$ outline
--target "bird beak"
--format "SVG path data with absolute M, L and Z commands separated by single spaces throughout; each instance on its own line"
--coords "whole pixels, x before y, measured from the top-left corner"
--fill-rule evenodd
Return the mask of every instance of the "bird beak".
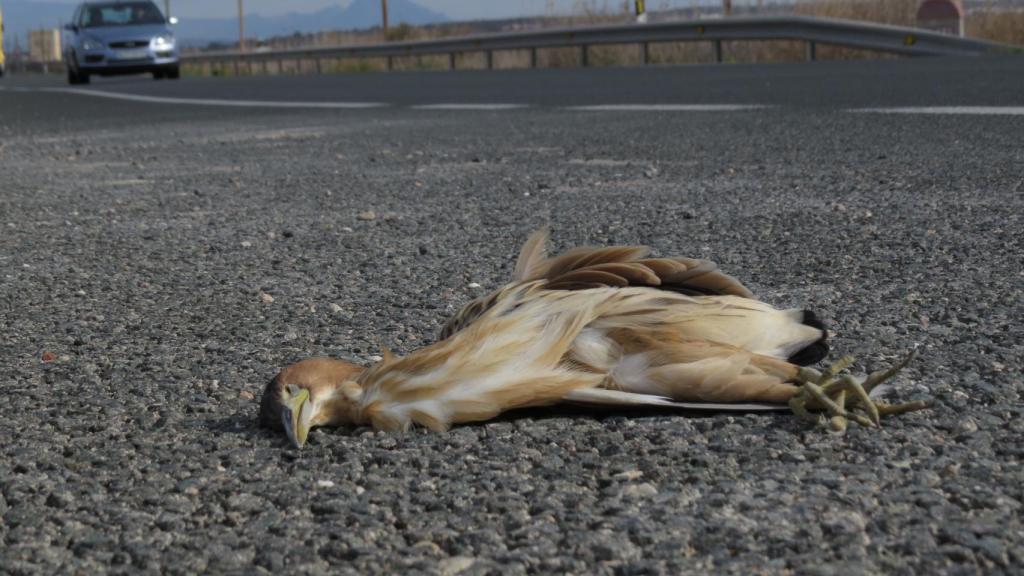
M 288 437 L 296 448 L 302 448 L 306 442 L 312 418 L 313 407 L 309 401 L 309 390 L 292 385 L 287 385 L 286 390 L 289 396 L 285 402 L 282 411 L 282 417 L 284 428 Z

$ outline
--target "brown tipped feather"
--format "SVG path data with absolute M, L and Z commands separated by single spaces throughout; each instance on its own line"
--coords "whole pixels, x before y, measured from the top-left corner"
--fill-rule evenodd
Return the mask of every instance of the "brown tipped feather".
M 612 287 L 624 287 L 630 285 L 629 280 L 622 276 L 611 272 L 607 272 L 594 268 L 585 268 L 567 273 L 560 276 L 555 280 L 544 285 L 545 288 L 552 290 L 560 290 L 559 286 L 565 285 L 582 284 L 594 284 Z
M 592 265 L 564 275 L 553 281 L 557 281 L 573 275 L 590 271 L 599 271 L 615 275 L 620 277 L 626 281 L 625 285 L 638 286 L 657 286 L 661 284 L 661 278 L 653 271 L 639 262 L 619 263 L 611 263 Z M 551 290 L 550 282 L 546 287 Z
M 513 282 L 546 280 L 545 289 L 569 291 L 609 287 L 647 286 L 688 295 L 732 295 L 754 299 L 754 294 L 735 278 L 720 271 L 715 263 L 707 260 L 687 258 L 646 258 L 650 250 L 644 246 L 626 246 L 595 248 L 586 247 L 573 249 L 554 257 L 545 259 L 545 247 L 548 237 L 546 229 L 532 233 L 522 249 L 513 274 Z M 449 337 L 477 319 L 501 297 L 500 290 L 469 303 L 447 322 L 441 333 L 441 339 Z
M 641 258 L 649 253 L 649 248 L 642 246 L 621 246 L 617 247 L 597 248 L 579 248 L 571 250 L 552 258 L 537 266 L 537 273 L 532 279 L 546 279 L 553 280 L 564 274 L 590 266 L 612 263 L 630 262 Z

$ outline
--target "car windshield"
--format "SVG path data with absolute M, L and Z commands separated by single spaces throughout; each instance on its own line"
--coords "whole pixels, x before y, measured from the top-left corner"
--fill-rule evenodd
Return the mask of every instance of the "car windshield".
M 166 21 L 158 8 L 150 2 L 129 2 L 125 3 L 87 5 L 82 16 L 82 28 L 155 24 L 162 24 Z

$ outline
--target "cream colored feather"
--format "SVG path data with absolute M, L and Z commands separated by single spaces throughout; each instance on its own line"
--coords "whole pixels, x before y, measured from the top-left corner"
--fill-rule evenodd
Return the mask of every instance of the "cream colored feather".
M 782 360 L 781 351 L 815 342 L 821 332 L 800 325 L 791 314 L 758 302 L 730 296 L 693 297 L 645 288 L 596 288 L 570 291 L 546 289 L 544 279 L 513 284 L 499 292 L 492 305 L 464 329 L 450 337 L 405 358 L 384 361 L 363 373 L 358 382 L 364 389 L 358 408 L 363 419 L 382 429 L 403 429 L 415 423 L 439 431 L 454 423 L 486 419 L 509 409 L 553 404 L 565 400 L 582 401 L 590 396 L 579 391 L 599 388 L 686 401 L 728 402 L 749 401 L 786 402 L 796 389 L 785 382 L 795 376 L 796 367 Z M 643 398 L 632 398 L 624 403 L 636 403 Z
M 549 234 L 548 230 L 545 228 L 532 233 L 522 247 L 513 272 L 513 282 L 519 282 L 532 279 L 538 274 L 538 269 L 547 258 L 547 245 Z
M 388 358 L 362 374 L 356 382 L 363 388 L 356 411 L 360 419 L 382 429 L 403 429 L 415 423 L 438 431 L 454 423 L 486 419 L 506 410 L 557 403 L 563 401 L 662 405 L 671 401 L 785 403 L 797 389 L 787 382 L 795 378 L 797 367 L 783 359 L 822 338 L 822 330 L 801 324 L 801 312 L 778 310 L 753 298 L 749 290 L 709 261 L 683 258 L 647 258 L 650 249 L 640 246 L 574 249 L 552 258 L 546 258 L 547 231 L 533 233 L 522 248 L 510 284 L 466 305 L 444 328 L 441 341 L 403 358 Z

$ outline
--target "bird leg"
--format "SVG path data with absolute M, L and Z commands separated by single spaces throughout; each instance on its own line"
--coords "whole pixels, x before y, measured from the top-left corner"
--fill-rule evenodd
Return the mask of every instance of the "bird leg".
M 850 419 L 866 427 L 880 427 L 880 416 L 919 410 L 927 407 L 926 403 L 918 401 L 894 405 L 874 401 L 870 397 L 870 391 L 896 374 L 916 356 L 916 349 L 893 367 L 875 372 L 861 380 L 850 374 L 839 374 L 854 361 L 848 355 L 821 372 L 808 368 L 800 368 L 795 381 L 802 387 L 789 402 L 790 407 L 797 416 L 837 433 L 844 433 Z M 828 413 L 827 418 L 821 412 Z

